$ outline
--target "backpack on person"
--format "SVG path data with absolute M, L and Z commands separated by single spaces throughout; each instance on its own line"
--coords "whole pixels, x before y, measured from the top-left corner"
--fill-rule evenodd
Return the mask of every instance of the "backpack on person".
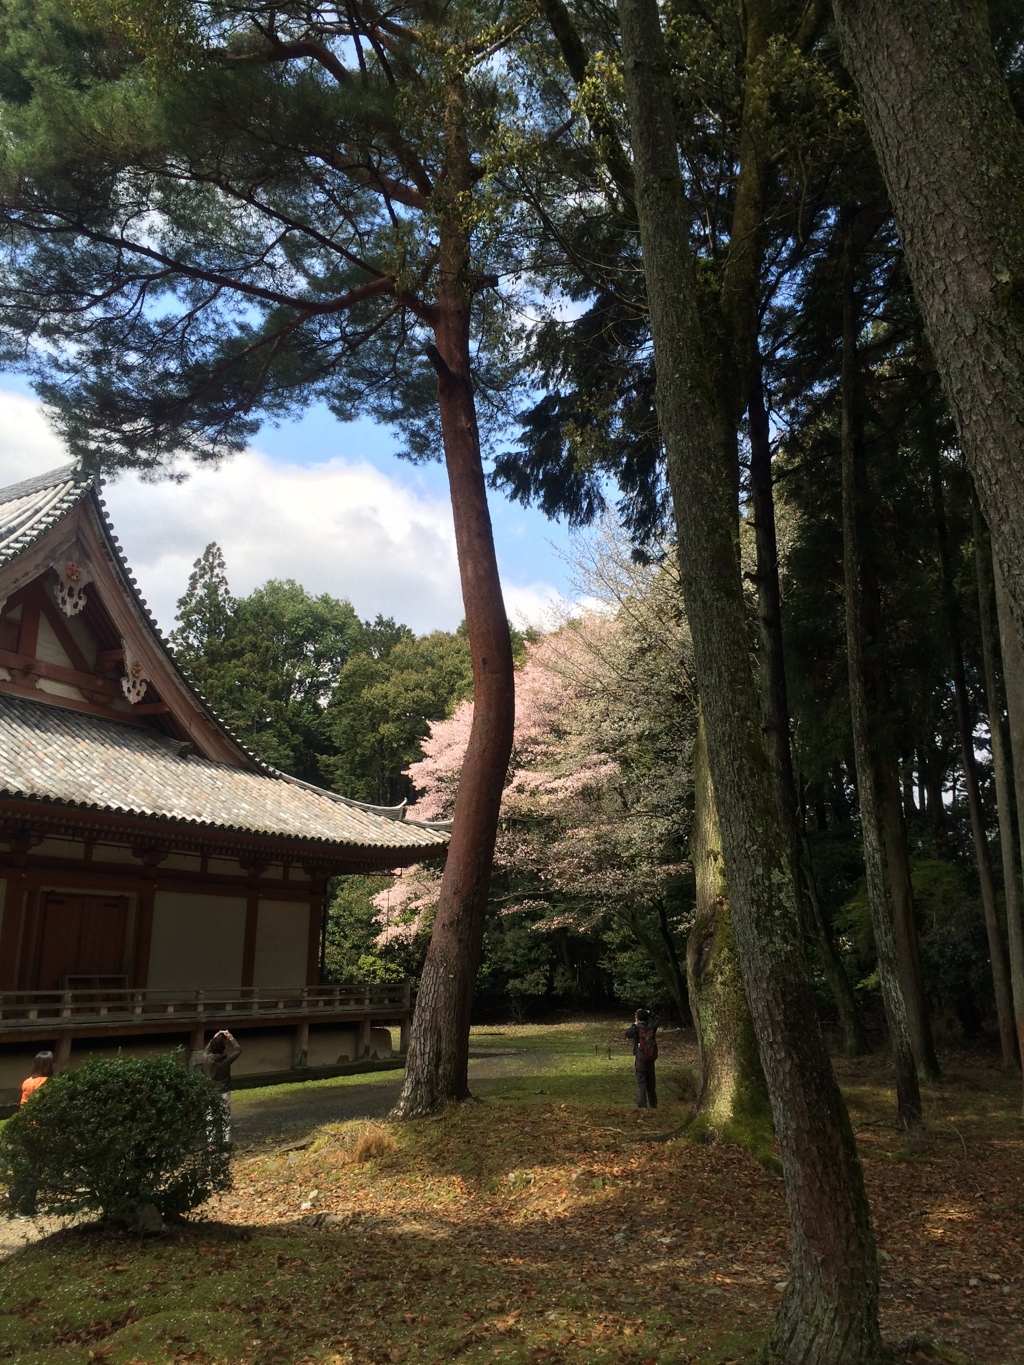
M 656 1037 L 656 1028 L 648 1023 L 640 1025 L 636 1046 L 636 1060 L 646 1063 L 654 1062 L 658 1056 L 658 1047 Z

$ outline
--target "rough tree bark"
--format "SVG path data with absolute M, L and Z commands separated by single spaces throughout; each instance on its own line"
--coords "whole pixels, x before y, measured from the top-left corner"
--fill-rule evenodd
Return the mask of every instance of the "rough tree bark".
M 882 795 L 872 745 L 864 644 L 863 556 L 860 545 L 860 468 L 863 460 L 852 269 L 848 240 L 844 252 L 842 390 L 842 520 L 846 629 L 851 719 L 867 889 L 883 1001 L 893 1052 L 899 1118 L 908 1129 L 920 1123 L 922 1114 L 917 1071 L 899 965 L 891 905 L 891 889 L 883 831 Z
M 1024 857 L 1024 656 L 1000 568 L 993 555 L 993 572 L 1010 736 L 1010 753 L 1017 808 L 1017 829 L 1021 852 Z M 1016 1022 L 1019 1031 L 1024 1029 L 1024 932 L 1019 918 L 1011 921 L 1008 913 L 1008 933 Z
M 1020 435 L 1024 427 L 1024 133 L 995 60 L 989 34 L 987 5 L 966 0 L 833 0 L 844 58 L 857 86 L 867 126 L 886 182 L 928 338 L 984 510 L 1019 634 L 1024 633 L 1024 464 L 1020 457 Z
M 762 361 L 757 353 L 748 401 L 751 500 L 755 535 L 756 575 L 760 645 L 758 659 L 762 712 L 762 726 L 774 780 L 784 834 L 789 851 L 802 926 L 806 936 L 813 933 L 827 981 L 838 1012 L 847 1056 L 859 1056 L 870 1050 L 855 997 L 813 885 L 813 872 L 798 816 L 798 797 L 793 765 L 791 728 L 783 642 L 781 601 L 769 418 L 765 403 Z
M 460 576 L 473 671 L 474 715 L 456 801 L 451 839 L 434 924 L 418 990 L 402 1091 L 393 1114 L 400 1119 L 415 1118 L 468 1095 L 468 1044 L 473 993 L 481 956 L 490 877 L 501 798 L 512 744 L 515 711 L 514 664 L 488 509 L 471 377 L 469 243 L 460 196 L 469 199 L 472 169 L 464 128 L 464 89 L 455 78 L 449 86 L 447 116 L 447 174 L 439 210 L 442 223 L 440 277 L 436 309 L 434 362 L 443 439 L 453 509 Z
M 747 0 L 743 7 L 744 78 L 735 192 L 728 251 L 722 275 L 721 308 L 729 343 L 723 352 L 718 388 L 720 404 L 736 425 L 745 408 L 748 415 L 751 499 L 756 549 L 756 580 L 761 646 L 758 658 L 764 735 L 797 894 L 797 906 L 805 936 L 814 936 L 842 1026 L 846 1051 L 853 1056 L 869 1050 L 855 999 L 833 939 L 811 895 L 797 814 L 798 805 L 792 755 L 792 738 L 785 671 L 769 419 L 765 403 L 762 359 L 758 342 L 765 235 L 765 193 L 773 165 L 758 131 L 772 97 L 764 75 L 771 44 L 783 36 L 802 52 L 812 47 L 827 15 L 827 6 L 818 0 L 806 5 L 795 32 L 789 29 L 790 14 L 773 0 Z
M 953 574 L 937 437 L 932 424 L 926 417 L 925 438 L 940 570 L 953 676 L 962 761 L 995 997 L 1003 1067 L 1014 1068 L 1018 1052 L 1008 970 L 997 906 L 990 851 L 985 826 L 974 741 L 974 722 L 967 687 L 960 622 L 960 611 Z
M 696 883 L 696 911 L 687 944 L 687 980 L 700 1053 L 701 1079 L 697 1100 L 686 1126 L 689 1131 L 709 1141 L 732 1141 L 767 1154 L 772 1133 L 768 1094 L 738 960 L 731 918 L 719 825 L 708 761 L 706 734 L 702 719 L 699 723 L 693 758 L 694 804 L 691 851 Z
M 671 85 L 656 0 L 620 0 L 619 11 L 637 204 L 657 372 L 657 402 L 677 523 L 681 578 L 708 738 L 709 757 L 729 881 L 733 927 L 779 1143 L 790 1215 L 792 1271 L 765 1353 L 767 1359 L 801 1365 L 845 1365 L 886 1359 L 877 1322 L 877 1264 L 870 1217 L 851 1128 L 818 1024 L 797 917 L 794 887 L 762 736 L 759 702 L 749 660 L 738 552 L 736 471 L 715 435 L 715 375 L 710 374 L 696 299 L 695 263 L 679 225 L 687 221 L 674 128 Z
M 977 499 L 972 496 L 972 524 L 986 700 L 996 791 L 1014 1022 L 1020 1058 L 1024 1064 L 1024 935 L 1015 851 L 1017 840 L 1014 833 L 1014 807 L 1010 788 L 1012 759 L 1009 753 L 1003 725 L 1003 709 L 996 665 L 998 624 L 995 620 L 995 592 L 990 544 Z

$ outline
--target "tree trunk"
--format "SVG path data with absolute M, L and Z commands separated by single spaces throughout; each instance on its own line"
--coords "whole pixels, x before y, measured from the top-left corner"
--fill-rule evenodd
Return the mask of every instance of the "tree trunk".
M 995 997 L 1003 1066 L 1010 1069 L 1016 1065 L 1018 1052 L 1006 957 L 999 920 L 989 846 L 985 828 L 974 742 L 974 717 L 971 713 L 964 663 L 959 608 L 951 561 L 941 473 L 935 433 L 926 429 L 925 435 L 944 602 L 948 632 L 965 782 Z
M 990 546 L 977 499 L 972 496 L 972 524 L 986 699 L 997 801 L 1014 1023 L 1020 1057 L 1024 1065 L 1024 936 L 1015 851 L 1017 840 L 1014 833 L 1014 806 L 1010 784 L 1010 770 L 1012 763 L 1004 734 L 1001 697 L 996 666 L 998 624 L 994 622 L 995 594 Z
M 844 59 L 857 85 L 867 127 L 885 178 L 929 342 L 985 514 L 1019 634 L 1024 630 L 1024 464 L 1019 455 L 1024 419 L 1024 133 L 995 60 L 989 34 L 988 6 L 969 0 L 833 0 Z
M 397 1118 L 415 1118 L 468 1095 L 468 1045 L 473 992 L 481 957 L 491 870 L 500 804 L 512 745 L 515 710 L 514 665 L 489 516 L 470 370 L 470 332 L 469 241 L 459 194 L 469 196 L 471 165 L 465 137 L 462 86 L 453 80 L 447 109 L 448 177 L 438 216 L 442 218 L 440 280 L 436 310 L 434 364 L 474 685 L 473 721 L 456 800 L 451 838 L 433 928 L 420 981 L 409 1044 L 403 1088 L 394 1112 Z
M 811 874 L 798 817 L 798 798 L 792 758 L 791 728 L 785 667 L 769 418 L 765 405 L 762 360 L 756 355 L 748 402 L 751 498 L 755 536 L 757 597 L 760 632 L 759 670 L 763 732 L 792 870 L 800 918 L 805 936 L 813 935 L 840 1020 L 847 1056 L 864 1055 L 869 1049 L 854 994 L 810 883 Z
M 936 855 L 940 858 L 948 857 L 949 845 L 941 776 L 936 769 L 939 751 L 933 749 L 927 759 L 923 754 L 918 761 L 922 764 L 921 776 L 926 798 L 926 808 L 932 831 L 932 837 Z
M 842 503 L 845 606 L 851 719 L 868 899 L 877 955 L 880 984 L 893 1053 L 899 1118 L 906 1128 L 921 1122 L 921 1101 L 895 941 L 882 826 L 882 798 L 871 741 L 864 647 L 863 558 L 860 547 L 860 489 L 859 466 L 863 458 L 854 313 L 852 266 L 847 242 L 844 276 L 842 387 Z
M 688 1129 L 710 1141 L 732 1141 L 763 1154 L 769 1150 L 772 1132 L 768 1094 L 736 952 L 715 800 L 709 769 L 705 730 L 701 719 L 693 754 L 694 809 L 690 848 L 697 888 L 695 919 L 687 942 L 687 979 L 700 1052 L 701 1086 Z
M 764 1355 L 794 1365 L 836 1365 L 885 1359 L 877 1318 L 877 1265 L 869 1212 L 851 1127 L 818 1024 L 798 923 L 794 889 L 760 725 L 759 701 L 750 668 L 738 552 L 737 468 L 715 433 L 724 430 L 697 306 L 695 264 L 681 227 L 687 220 L 673 121 L 672 88 L 660 30 L 657 0 L 620 0 L 619 9 L 638 214 L 657 372 L 657 402 L 676 517 L 684 603 L 693 638 L 697 685 L 702 701 L 737 948 L 769 1093 L 785 1179 L 791 1226 L 791 1275 Z
M 993 556 L 995 591 L 1010 734 L 1010 753 L 1016 799 L 1018 831 L 1021 850 L 1024 855 L 1024 742 L 1024 654 L 1007 599 L 1007 593 L 999 567 Z M 1016 1024 L 1024 1058 L 1024 934 L 1019 913 L 1011 918 L 1008 899 L 1007 914 L 1011 972 Z
M 883 742 L 884 753 L 874 755 L 885 865 L 891 898 L 892 916 L 900 984 L 905 1004 L 911 1047 L 920 1079 L 936 1079 L 941 1073 L 935 1050 L 921 966 L 907 834 L 903 810 L 897 757 L 890 744 Z M 869 742 L 878 743 L 880 726 L 876 718 L 869 734 Z

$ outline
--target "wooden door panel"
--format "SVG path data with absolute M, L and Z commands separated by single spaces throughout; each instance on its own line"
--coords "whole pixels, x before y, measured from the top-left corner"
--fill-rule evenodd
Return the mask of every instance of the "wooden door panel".
M 127 924 L 127 899 L 122 897 L 83 897 L 83 912 L 80 938 L 78 975 L 121 975 L 125 969 L 125 948 Z
M 38 963 L 34 985 L 36 989 L 55 989 L 60 987 L 62 977 L 75 972 L 78 958 L 82 924 L 82 896 L 45 895 L 41 912 Z
M 123 975 L 127 932 L 128 898 L 47 893 L 41 908 L 40 937 L 35 989 L 59 989 L 64 976 Z

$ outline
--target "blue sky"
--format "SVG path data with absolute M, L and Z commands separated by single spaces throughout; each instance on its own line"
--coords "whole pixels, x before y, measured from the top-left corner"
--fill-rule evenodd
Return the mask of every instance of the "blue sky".
M 169 630 L 192 564 L 211 539 L 224 549 L 232 590 L 242 595 L 270 577 L 297 579 L 312 592 L 350 598 L 360 616 L 390 615 L 419 631 L 456 626 L 462 613 L 446 477 L 441 463 L 417 467 L 398 457 L 391 433 L 368 420 L 342 425 L 320 406 L 293 422 L 263 428 L 247 451 L 215 469 L 199 469 L 182 485 L 123 476 L 108 485 L 105 495 L 111 517 L 142 590 L 163 627 Z M 491 509 L 506 605 L 513 620 L 542 623 L 550 607 L 570 595 L 565 555 L 570 539 L 564 527 L 492 493 Z M 0 486 L 66 462 L 67 456 L 28 386 L 18 376 L 0 375 Z

